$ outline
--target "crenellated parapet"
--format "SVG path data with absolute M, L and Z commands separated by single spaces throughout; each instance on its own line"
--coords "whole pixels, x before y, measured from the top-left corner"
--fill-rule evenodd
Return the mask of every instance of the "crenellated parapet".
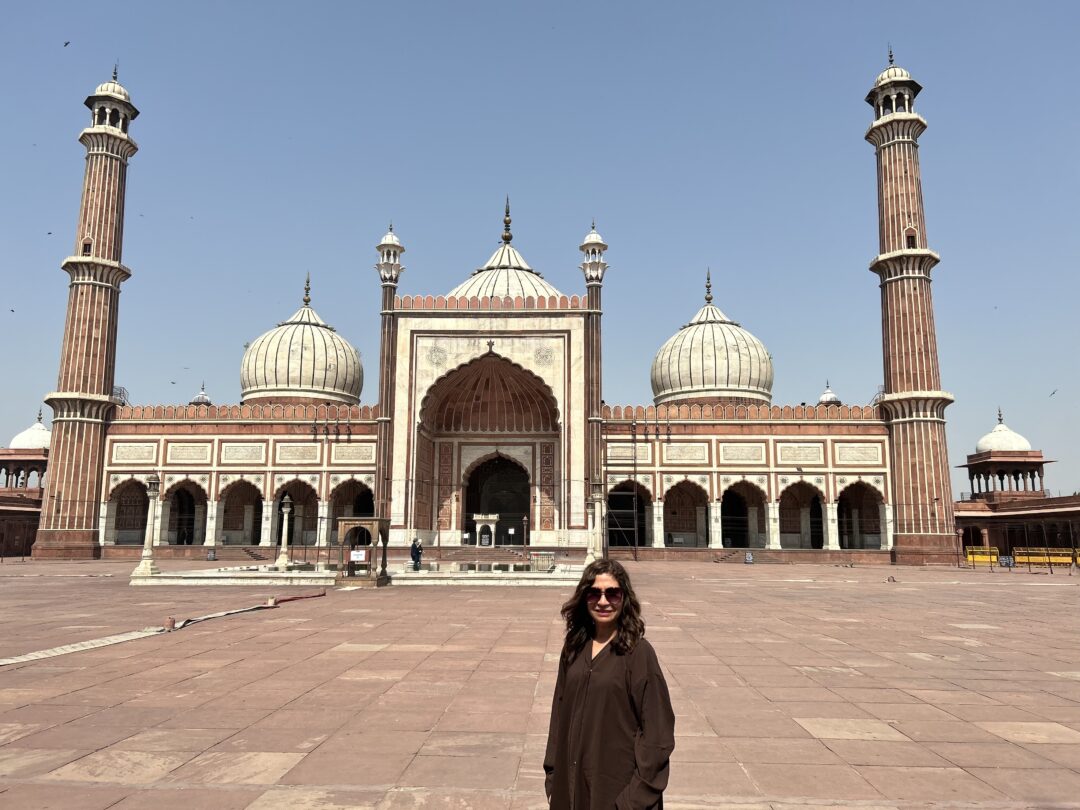
M 495 311 L 518 310 L 536 311 L 553 310 L 583 310 L 588 308 L 587 297 L 575 295 L 569 296 L 486 296 L 480 297 L 415 295 L 394 296 L 394 310 L 453 311 Z
M 884 416 L 876 405 L 800 405 L 796 406 L 764 405 L 741 405 L 683 404 L 676 406 L 633 405 L 617 406 L 605 405 L 602 412 L 604 421 L 707 420 L 744 421 L 810 421 L 831 420 L 880 421 Z
M 266 403 L 267 404 L 212 405 L 130 405 L 119 408 L 114 418 L 114 424 L 132 421 L 238 421 L 242 422 L 263 421 L 288 421 L 319 422 L 334 421 L 358 423 L 377 421 L 379 414 L 379 405 L 294 404 Z

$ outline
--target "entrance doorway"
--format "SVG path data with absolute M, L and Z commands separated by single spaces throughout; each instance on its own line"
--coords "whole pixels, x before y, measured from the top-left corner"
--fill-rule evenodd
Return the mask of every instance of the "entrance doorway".
M 465 523 L 464 530 L 469 536 L 466 544 L 477 545 L 476 523 L 473 519 L 473 514 L 498 514 L 499 518 L 492 541 L 492 545 L 527 545 L 526 528 L 530 505 L 529 480 L 528 473 L 519 465 L 502 456 L 498 456 L 482 463 L 473 470 L 467 483 L 465 499 Z

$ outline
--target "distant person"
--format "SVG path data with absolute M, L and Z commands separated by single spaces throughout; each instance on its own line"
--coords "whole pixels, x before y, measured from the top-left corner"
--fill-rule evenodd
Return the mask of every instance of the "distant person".
M 552 810 L 643 810 L 663 807 L 662 796 L 668 782 L 670 756 L 674 748 L 674 718 L 668 688 L 652 645 L 644 637 L 645 627 L 639 604 L 624 566 L 615 560 L 598 560 L 587 566 L 573 595 L 560 609 L 567 627 L 553 700 L 545 759 L 545 790 Z
M 412 544 L 410 553 L 414 572 L 420 570 L 423 549 L 421 541 L 417 536 Z

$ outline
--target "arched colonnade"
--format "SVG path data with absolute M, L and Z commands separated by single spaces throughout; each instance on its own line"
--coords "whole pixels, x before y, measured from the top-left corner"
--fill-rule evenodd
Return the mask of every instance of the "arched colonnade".
M 349 479 L 337 485 L 327 500 L 321 500 L 309 484 L 297 478 L 282 485 L 268 499 L 256 484 L 242 479 L 232 482 L 222 490 L 217 500 L 210 499 L 202 486 L 188 477 L 174 483 L 160 494 L 153 535 L 153 545 L 202 545 L 275 546 L 280 544 L 286 524 L 282 503 L 287 493 L 292 502 L 289 545 L 324 546 L 337 543 L 337 518 L 375 516 L 373 491 L 361 481 Z M 149 497 L 146 483 L 131 477 L 111 489 L 102 512 L 102 542 L 106 545 L 141 545 L 144 541 L 149 510 Z
M 863 481 L 850 482 L 832 502 L 816 487 L 802 480 L 785 486 L 775 501 L 770 501 L 763 490 L 745 479 L 729 485 L 718 500 L 710 502 L 705 488 L 687 479 L 668 487 L 662 499 L 656 500 L 647 486 L 628 479 L 609 486 L 606 512 L 608 543 L 610 547 L 629 546 L 668 548 L 887 549 L 892 547 L 892 510 L 877 490 Z

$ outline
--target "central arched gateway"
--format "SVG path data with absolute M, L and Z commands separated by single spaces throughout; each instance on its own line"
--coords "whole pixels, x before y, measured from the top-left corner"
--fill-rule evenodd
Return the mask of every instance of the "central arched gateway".
M 538 375 L 489 348 L 488 352 L 446 373 L 432 384 L 420 404 L 418 423 L 412 437 L 413 450 L 410 493 L 412 522 L 411 534 L 439 543 L 476 545 L 486 539 L 492 545 L 546 545 L 556 539 L 561 524 L 559 467 L 563 454 L 559 409 L 551 387 Z M 474 515 L 499 515 L 493 532 Z
M 529 478 L 528 473 L 519 465 L 501 455 L 480 463 L 473 469 L 466 484 L 465 505 L 465 531 L 469 536 L 468 544 L 476 544 L 484 540 L 478 536 L 476 514 L 499 516 L 491 542 L 494 545 L 527 545 L 527 518 L 531 510 Z

